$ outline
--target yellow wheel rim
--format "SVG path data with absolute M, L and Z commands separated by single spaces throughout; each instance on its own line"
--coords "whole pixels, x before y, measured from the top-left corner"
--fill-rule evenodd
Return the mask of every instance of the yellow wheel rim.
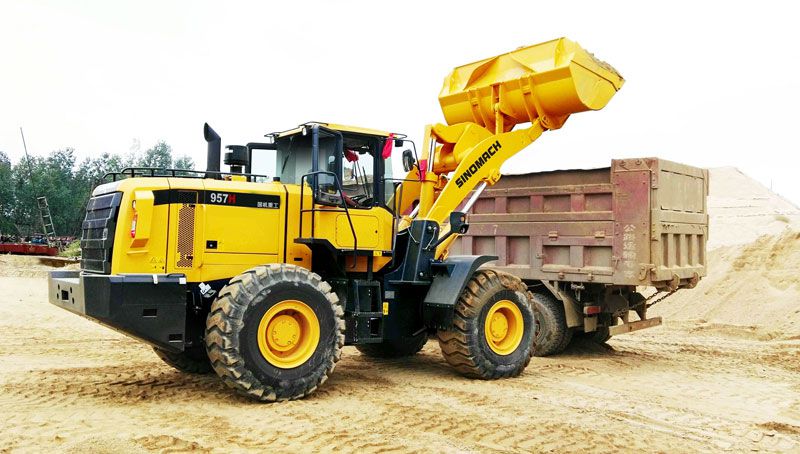
M 271 307 L 262 317 L 258 327 L 258 347 L 263 357 L 271 364 L 276 367 L 286 369 L 297 367 L 306 362 L 313 354 L 319 342 L 320 336 L 320 328 L 318 319 L 312 309 L 303 302 L 296 300 L 284 300 Z
M 484 326 L 484 332 L 487 343 L 491 350 L 497 354 L 503 356 L 508 355 L 515 351 L 520 344 L 522 340 L 524 329 L 524 322 L 521 311 L 512 301 L 506 300 L 501 300 L 492 305 L 487 314 Z

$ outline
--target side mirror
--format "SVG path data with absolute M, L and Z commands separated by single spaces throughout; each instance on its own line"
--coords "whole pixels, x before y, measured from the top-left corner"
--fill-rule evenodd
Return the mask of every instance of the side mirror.
M 407 172 L 411 171 L 416 163 L 414 156 L 411 150 L 407 149 L 402 152 L 402 162 L 404 170 Z
M 400 148 L 398 147 L 402 147 L 404 144 L 404 140 L 402 139 L 395 139 L 394 142 L 394 146 Z

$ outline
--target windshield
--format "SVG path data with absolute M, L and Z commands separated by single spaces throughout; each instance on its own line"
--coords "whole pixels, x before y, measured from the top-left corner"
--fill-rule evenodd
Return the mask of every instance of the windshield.
M 317 165 L 313 166 L 312 157 L 312 134 L 294 134 L 276 139 L 276 146 L 274 175 L 280 178 L 281 182 L 288 184 L 300 184 L 303 175 L 311 172 L 313 168 L 317 170 L 330 172 L 337 176 L 342 186 L 342 192 L 349 206 L 354 207 L 368 207 L 386 204 L 393 194 L 392 169 L 391 157 L 383 159 L 381 155 L 384 137 L 344 132 L 341 144 L 333 134 L 323 133 L 319 134 L 319 152 Z M 339 195 L 334 178 L 329 175 L 318 175 L 317 179 L 318 190 L 333 196 Z M 305 183 L 312 183 L 307 178 Z
M 281 182 L 289 184 L 300 184 L 302 176 L 312 171 L 311 135 L 294 134 L 289 136 L 276 139 L 277 150 L 275 157 L 275 176 L 279 177 Z M 319 137 L 319 160 L 317 169 L 337 173 L 335 158 L 335 137 Z M 331 184 L 335 184 L 330 176 L 322 176 L 320 180 Z

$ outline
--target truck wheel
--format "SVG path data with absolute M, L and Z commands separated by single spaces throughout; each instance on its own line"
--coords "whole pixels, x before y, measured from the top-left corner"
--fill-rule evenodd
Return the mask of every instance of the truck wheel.
M 163 362 L 182 372 L 196 374 L 205 374 L 211 372 L 212 368 L 207 354 L 205 348 L 199 349 L 188 349 L 183 352 L 179 353 L 170 352 L 157 347 L 153 347 L 154 352 Z
M 473 275 L 456 304 L 452 331 L 438 331 L 437 336 L 445 360 L 463 375 L 483 379 L 494 379 L 519 375 L 529 363 L 532 355 L 534 328 L 534 313 L 526 287 L 520 279 L 508 274 L 492 270 L 480 270 Z
M 580 331 L 576 332 L 574 338 L 578 340 L 600 344 L 607 342 L 611 337 L 608 327 L 598 327 L 595 331 L 587 333 Z
M 567 328 L 566 319 L 562 303 L 549 294 L 541 293 L 534 293 L 532 296 L 533 306 L 536 316 L 537 326 L 534 344 L 534 355 L 538 357 L 548 356 L 563 351 L 569 343 L 572 337 L 572 331 Z
M 589 339 L 593 342 L 600 344 L 606 343 L 611 337 L 609 331 L 609 327 L 600 327 L 595 331 L 593 336 L 589 336 Z
M 225 384 L 248 397 L 263 401 L 295 399 L 306 396 L 327 380 L 341 356 L 344 339 L 345 326 L 342 307 L 331 287 L 316 274 L 298 266 L 286 264 L 275 264 L 253 268 L 233 278 L 212 305 L 206 326 L 206 346 L 212 366 Z
M 609 326 L 598 326 L 595 331 L 586 333 L 587 332 L 578 331 L 574 334 L 576 338 L 581 340 L 599 344 L 605 343 L 612 337 L 609 332 Z M 612 321 L 610 322 L 610 326 L 614 326 L 617 325 L 618 321 L 617 317 L 613 317 Z
M 356 345 L 356 349 L 362 354 L 369 357 L 378 358 L 396 358 L 400 357 L 411 356 L 419 352 L 427 342 L 428 338 L 426 331 L 416 336 L 399 339 L 393 339 L 381 343 Z

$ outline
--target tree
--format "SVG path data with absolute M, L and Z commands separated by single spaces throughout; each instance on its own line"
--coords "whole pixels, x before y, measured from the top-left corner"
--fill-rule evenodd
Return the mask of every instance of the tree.
M 12 216 L 15 202 L 14 197 L 14 191 L 12 167 L 11 163 L 8 157 L 4 152 L 0 151 L 0 233 L 7 234 L 17 234 L 16 229 L 14 225 Z
M 117 172 L 127 167 L 132 167 L 135 157 L 131 156 L 123 156 L 116 154 L 106 153 L 101 153 L 100 157 L 93 159 L 87 158 L 79 164 L 76 174 L 76 178 L 78 179 L 80 184 L 93 187 L 102 182 L 101 179 L 107 174 L 113 172 Z
M 19 234 L 30 234 L 41 229 L 37 220 L 36 194 L 41 194 L 42 189 L 40 185 L 44 177 L 40 174 L 45 162 L 41 157 L 35 156 L 31 157 L 26 156 L 21 158 L 17 164 L 12 167 L 12 184 L 14 195 L 14 203 L 11 214 L 13 222 Z
M 85 205 L 85 188 L 77 184 L 74 171 L 76 159 L 74 148 L 64 148 L 50 153 L 40 168 L 34 168 L 34 182 L 39 191 L 32 196 L 35 204 L 36 197 L 45 196 L 49 205 L 54 228 L 58 235 L 74 235 L 79 231 L 83 216 L 82 212 Z M 41 230 L 41 223 L 39 219 L 38 206 L 36 206 L 36 220 L 34 224 Z
M 103 182 L 103 177 L 109 173 L 136 166 L 193 170 L 194 162 L 189 156 L 181 156 L 173 161 L 171 148 L 165 141 L 160 141 L 141 155 L 133 152 L 127 154 L 105 153 L 96 158 L 87 158 L 76 165 L 75 151 L 71 147 L 53 151 L 46 157 L 24 157 L 13 166 L 5 153 L 0 152 L 0 232 L 25 235 L 43 232 L 36 198 L 43 196 L 47 198 L 55 230 L 58 235 L 80 235 L 86 204 L 94 187 Z
M 173 165 L 173 168 L 183 170 L 194 170 L 195 165 L 193 159 L 186 155 L 175 158 Z
M 143 156 L 139 158 L 136 164 L 139 167 L 171 168 L 172 162 L 172 147 L 162 140 L 147 150 Z

